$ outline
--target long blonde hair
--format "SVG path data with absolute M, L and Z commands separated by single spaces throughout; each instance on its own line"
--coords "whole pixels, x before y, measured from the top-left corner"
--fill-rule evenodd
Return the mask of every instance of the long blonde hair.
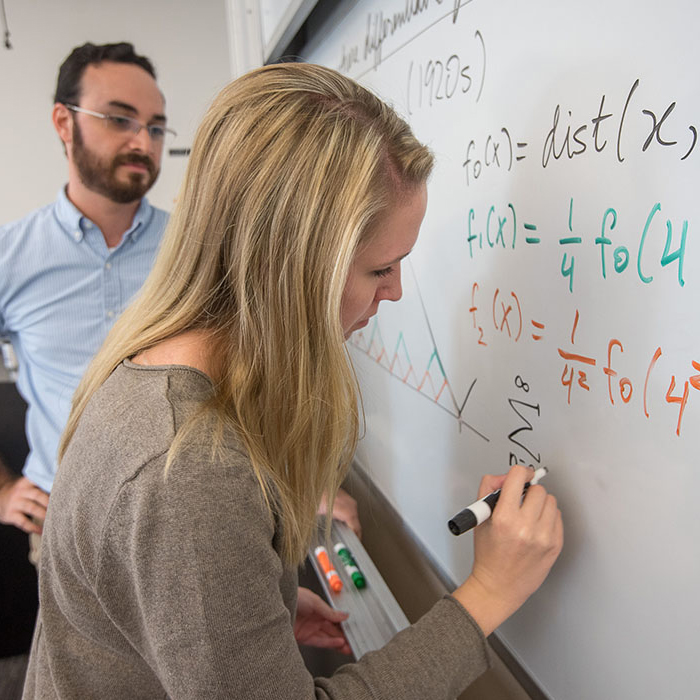
M 357 382 L 346 351 L 340 319 L 341 299 L 355 252 L 371 233 L 372 222 L 403 193 L 426 181 L 432 167 L 432 156 L 391 108 L 358 84 L 329 69 L 307 64 L 278 64 L 255 70 L 226 86 L 212 104 L 198 130 L 181 192 L 163 239 L 159 255 L 141 293 L 118 320 L 77 389 L 58 455 L 62 458 L 89 399 L 124 359 L 188 330 L 204 329 L 213 337 L 216 363 L 215 396 L 199 413 L 215 414 L 219 437 L 226 426 L 234 428 L 245 445 L 267 501 L 283 523 L 283 556 L 289 565 L 301 562 L 315 525 L 315 514 L 324 491 L 331 503 L 355 450 L 359 426 Z M 170 451 L 171 460 L 196 417 L 178 435 Z

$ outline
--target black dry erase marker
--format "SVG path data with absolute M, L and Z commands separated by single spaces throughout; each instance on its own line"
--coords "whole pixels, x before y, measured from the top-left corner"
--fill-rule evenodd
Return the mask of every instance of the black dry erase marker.
M 472 504 L 453 517 L 448 523 L 448 527 L 453 535 L 459 535 L 464 533 L 480 524 L 490 517 L 502 490 L 498 489 Z M 535 484 L 546 475 L 548 471 L 547 467 L 540 467 L 534 472 L 534 476 L 529 482 L 525 484 L 523 491 L 523 497 L 530 486 Z

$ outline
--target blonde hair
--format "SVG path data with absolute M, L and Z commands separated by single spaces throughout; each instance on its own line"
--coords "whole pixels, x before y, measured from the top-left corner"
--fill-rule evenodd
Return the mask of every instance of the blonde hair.
M 268 504 L 283 522 L 283 556 L 288 564 L 301 563 L 315 526 L 315 514 L 324 491 L 331 504 L 354 453 L 359 429 L 358 386 L 346 349 L 340 320 L 342 296 L 355 251 L 371 234 L 373 220 L 400 196 L 426 181 L 432 167 L 432 156 L 391 108 L 353 81 L 329 69 L 309 64 L 278 64 L 250 72 L 225 87 L 212 104 L 197 132 L 183 185 L 154 266 L 140 294 L 115 325 L 77 389 L 58 455 L 62 458 L 89 399 L 124 359 L 185 331 L 202 328 L 212 334 L 217 371 L 213 377 L 216 395 L 197 415 L 214 415 L 219 439 L 225 427 L 233 427 L 245 445 Z M 168 465 L 197 417 L 180 431 L 170 450 Z

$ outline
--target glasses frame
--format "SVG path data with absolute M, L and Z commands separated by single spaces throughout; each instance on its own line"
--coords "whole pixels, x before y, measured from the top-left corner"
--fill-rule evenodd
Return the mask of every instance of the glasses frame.
M 168 134 L 175 138 L 178 134 L 172 129 L 161 124 L 153 124 L 151 125 L 143 124 L 134 118 L 123 115 L 106 114 L 87 109 L 71 104 L 64 103 L 65 107 L 73 112 L 86 114 L 106 121 L 115 127 L 116 130 L 125 131 L 138 135 L 142 129 L 146 129 L 152 141 L 163 141 Z M 156 129 L 163 132 L 162 136 L 153 133 L 152 129 Z M 125 126 L 122 130 L 120 123 Z

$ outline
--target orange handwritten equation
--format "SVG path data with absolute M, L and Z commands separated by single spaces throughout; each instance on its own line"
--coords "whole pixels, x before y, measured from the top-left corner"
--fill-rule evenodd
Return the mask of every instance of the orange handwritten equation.
M 477 302 L 477 296 L 480 291 L 479 284 L 475 282 L 472 286 L 471 301 L 469 312 L 472 316 L 473 326 L 479 332 L 478 344 L 485 347 L 489 345 L 488 336 L 491 321 L 495 331 L 506 336 L 516 342 L 521 339 L 525 326 L 521 304 L 518 296 L 514 291 L 504 292 L 497 288 L 490 302 L 490 314 L 491 318 L 486 327 L 482 326 L 476 316 L 479 309 Z M 530 319 L 528 328 L 534 341 L 541 341 L 544 336 L 545 324 L 538 320 Z
M 607 377 L 608 395 L 611 404 L 615 405 L 617 397 L 625 404 L 629 403 L 635 390 L 632 381 L 627 377 L 620 377 L 614 365 L 624 352 L 624 347 L 620 339 L 612 338 L 608 342 L 606 363 L 602 368 L 603 374 Z M 571 404 L 571 395 L 574 384 L 574 375 L 576 375 L 575 385 L 590 392 L 587 367 L 597 367 L 597 360 L 593 357 L 558 348 L 558 353 L 565 362 L 560 383 L 567 388 L 567 403 Z M 665 400 L 669 405 L 678 404 L 678 416 L 675 434 L 680 436 L 683 417 L 689 398 L 691 387 L 700 391 L 700 362 L 691 359 L 689 366 L 689 376 L 683 381 L 682 393 L 676 393 L 676 374 L 671 374 Z M 659 345 L 653 353 L 649 362 L 643 386 L 643 405 L 644 415 L 649 419 L 648 392 L 649 379 L 663 353 L 662 349 Z M 571 334 L 571 346 L 575 344 L 575 336 L 581 313 L 576 309 Z
M 650 356 L 643 383 L 639 380 L 635 383 L 617 369 L 626 350 L 621 339 L 610 337 L 602 363 L 593 355 L 580 352 L 576 346 L 576 335 L 581 317 L 580 312 L 576 308 L 571 329 L 569 346 L 556 348 L 558 355 L 564 362 L 560 377 L 561 386 L 565 388 L 567 404 L 571 405 L 573 392 L 582 390 L 590 392 L 593 373 L 601 372 L 606 379 L 608 399 L 613 406 L 620 402 L 628 405 L 636 391 L 641 391 L 643 413 L 646 418 L 650 418 L 649 399 L 649 382 L 652 374 L 661 371 L 657 365 L 664 352 L 659 345 Z M 490 317 L 485 326 L 479 324 L 482 318 L 478 301 L 480 288 L 476 282 L 472 286 L 472 303 L 469 309 L 472 319 L 473 328 L 477 331 L 477 345 L 488 347 L 491 337 L 495 333 L 517 343 L 524 339 L 540 342 L 545 338 L 546 324 L 539 320 L 525 318 L 519 296 L 513 291 L 504 292 L 498 287 L 488 302 Z M 675 433 L 680 437 L 684 415 L 693 389 L 700 392 L 700 359 L 690 359 L 680 374 L 670 373 L 664 399 L 668 407 L 675 407 L 678 412 Z

